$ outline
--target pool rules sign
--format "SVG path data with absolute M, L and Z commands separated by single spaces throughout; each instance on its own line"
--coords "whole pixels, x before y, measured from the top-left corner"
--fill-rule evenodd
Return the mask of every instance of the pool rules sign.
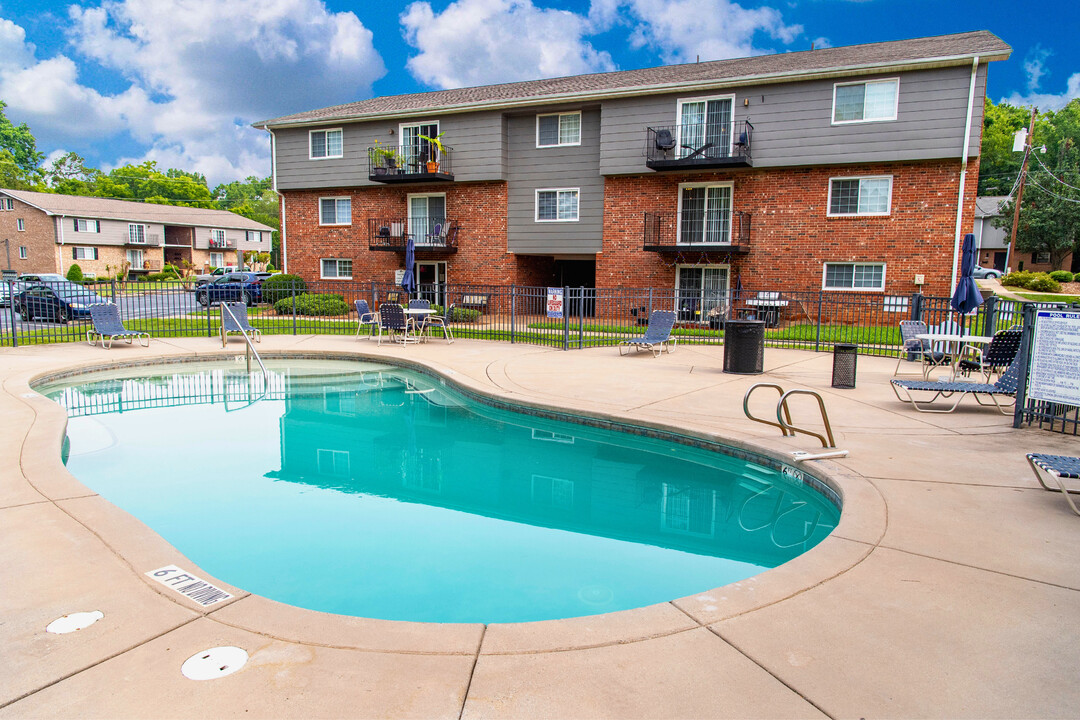
M 1080 406 L 1080 313 L 1045 310 L 1040 310 L 1036 315 L 1030 367 L 1028 397 L 1033 399 L 1076 406 Z

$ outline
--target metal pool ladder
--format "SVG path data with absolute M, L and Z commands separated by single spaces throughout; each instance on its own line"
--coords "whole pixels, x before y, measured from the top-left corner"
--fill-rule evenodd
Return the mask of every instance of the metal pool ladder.
M 792 436 L 799 432 L 813 436 L 819 439 L 826 451 L 818 453 L 810 453 L 803 451 L 792 451 L 792 457 L 797 462 L 809 460 L 843 457 L 848 456 L 848 450 L 837 450 L 823 398 L 818 393 L 811 390 L 797 389 L 786 391 L 779 385 L 772 383 L 756 383 L 749 388 L 744 396 L 743 407 L 745 416 L 753 421 L 779 428 L 785 437 Z M 817 400 L 825 430 L 824 435 L 815 431 L 793 425 L 787 399 L 794 395 L 809 395 Z M 756 417 L 749 411 L 749 400 L 754 391 L 762 387 L 775 389 L 781 395 L 776 408 L 776 421 Z

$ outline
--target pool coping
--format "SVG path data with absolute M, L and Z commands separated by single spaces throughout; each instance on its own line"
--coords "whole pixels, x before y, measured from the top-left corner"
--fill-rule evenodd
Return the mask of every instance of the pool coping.
M 778 603 L 848 572 L 871 553 L 884 535 L 887 525 L 884 499 L 875 486 L 861 475 L 828 460 L 815 461 L 811 475 L 835 490 L 844 502 L 839 524 L 823 542 L 791 561 L 743 581 L 654 605 L 599 615 L 524 623 L 463 624 L 421 623 L 348 617 L 293 607 L 237 589 L 201 569 L 141 522 L 91 492 L 66 470 L 59 455 L 68 417 L 59 405 L 33 391 L 31 385 L 66 376 L 138 366 L 230 360 L 239 357 L 237 351 L 192 352 L 181 348 L 162 353 L 160 347 L 148 357 L 125 361 L 57 363 L 58 367 L 10 375 L 4 389 L 36 412 L 21 453 L 26 481 L 57 507 L 99 536 L 145 585 L 173 603 L 220 623 L 289 642 L 374 652 L 450 655 L 490 655 L 553 652 L 626 644 L 694 630 Z M 264 352 L 264 358 L 363 360 L 397 365 L 435 375 L 476 396 L 545 413 L 588 418 L 604 426 L 627 424 L 725 446 L 779 463 L 791 464 L 781 451 L 745 440 L 725 437 L 679 425 L 644 420 L 588 409 L 557 406 L 503 393 L 432 361 L 373 354 L 364 350 L 320 351 L 282 349 Z M 147 578 L 143 573 L 173 563 L 233 593 L 236 597 L 207 609 Z

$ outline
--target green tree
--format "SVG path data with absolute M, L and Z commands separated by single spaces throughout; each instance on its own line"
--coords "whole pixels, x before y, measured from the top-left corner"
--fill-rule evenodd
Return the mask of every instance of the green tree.
M 1071 188 L 1080 188 L 1080 174 L 1074 170 L 1055 173 L 1032 172 L 1025 187 L 1016 238 L 1016 250 L 1023 253 L 1049 253 L 1052 269 L 1061 270 L 1064 258 L 1073 252 L 1080 252 L 1080 192 Z M 1002 206 L 1002 214 L 992 220 L 994 226 L 1004 229 L 1007 234 L 1011 234 L 1015 209 L 1015 199 L 1011 199 Z
M 1003 102 L 995 105 L 991 99 L 986 99 L 984 105 L 983 129 L 979 170 L 978 195 L 1007 195 L 1021 168 L 1022 154 L 1012 151 L 1015 132 L 1028 126 L 1030 110 L 1019 107 L 1015 107 Z
M 15 189 L 41 189 L 43 175 L 40 165 L 45 156 L 37 150 L 35 138 L 26 123 L 16 126 L 5 115 L 6 104 L 0 99 L 0 187 Z

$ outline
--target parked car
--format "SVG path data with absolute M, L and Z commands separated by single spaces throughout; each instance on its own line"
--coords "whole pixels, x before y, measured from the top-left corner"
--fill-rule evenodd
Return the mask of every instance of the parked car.
M 239 301 L 243 301 L 250 306 L 262 302 L 262 292 L 261 285 L 264 278 L 264 273 L 248 272 L 233 272 L 224 275 L 209 283 L 196 287 L 196 301 L 204 307 L 214 303 Z
M 53 282 L 68 282 L 66 278 L 62 275 L 57 273 L 41 273 L 35 274 L 32 273 L 28 274 L 23 274 L 19 275 L 19 280 L 26 281 L 36 281 L 52 283 Z
M 14 296 L 12 300 L 15 310 L 25 321 L 39 318 L 64 323 L 71 319 L 89 318 L 90 313 L 89 308 L 90 304 L 106 302 L 104 298 L 78 284 L 66 282 L 60 283 L 38 283 L 30 284 L 23 290 Z
M 6 280 L 0 283 L 0 307 L 8 307 L 10 304 L 11 296 L 20 292 L 25 289 L 26 283 L 17 279 L 10 282 Z
M 989 278 L 998 278 L 1002 277 L 1003 273 L 997 269 L 991 268 L 986 268 L 976 265 L 973 272 L 974 278 L 982 279 Z
M 250 271 L 246 265 L 242 270 L 233 265 L 228 265 L 224 267 L 215 268 L 209 273 L 199 274 L 194 277 L 196 286 L 208 283 L 220 278 L 228 273 Z

